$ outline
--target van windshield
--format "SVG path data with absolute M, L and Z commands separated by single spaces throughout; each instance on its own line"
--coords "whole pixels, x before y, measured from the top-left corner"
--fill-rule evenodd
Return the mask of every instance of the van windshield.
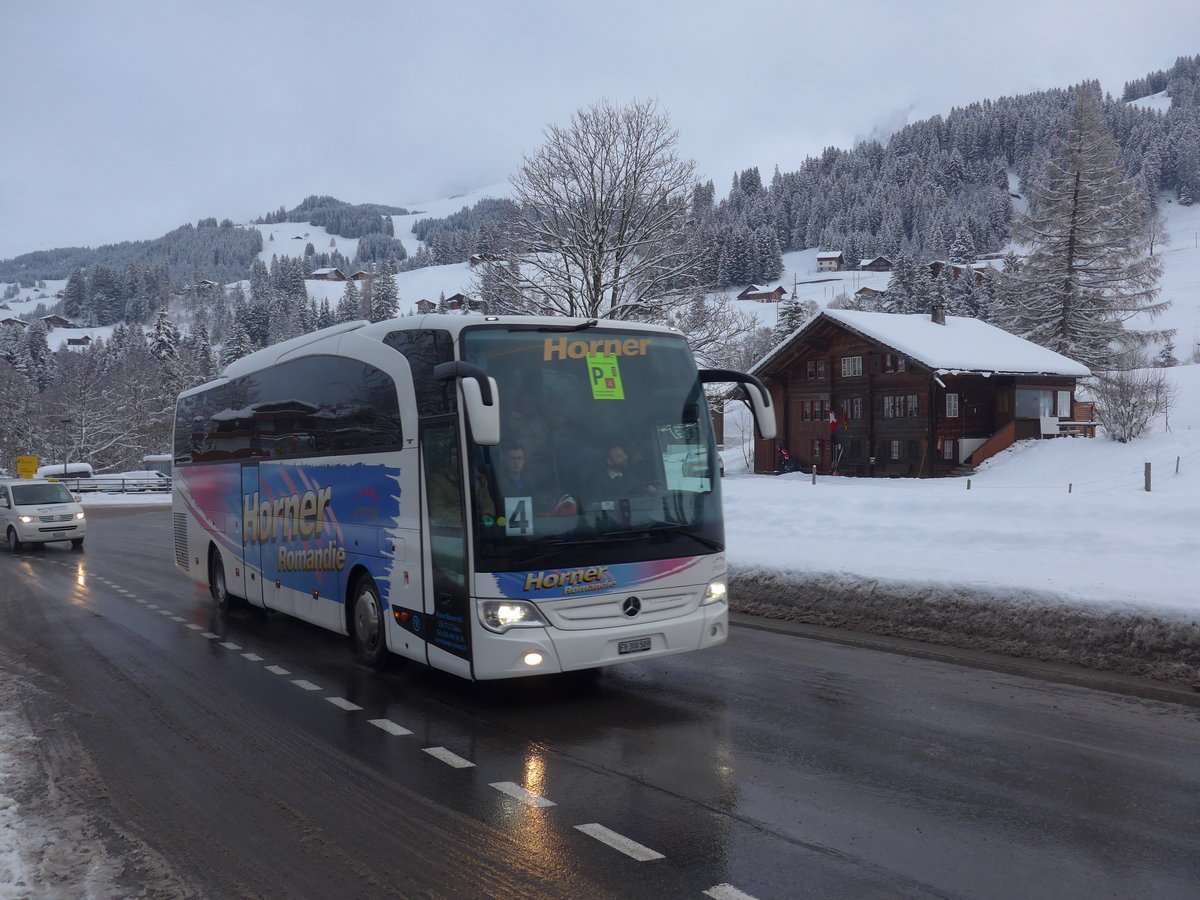
M 49 483 L 34 483 L 22 485 L 12 485 L 12 492 L 14 504 L 19 506 L 49 504 L 70 503 L 75 500 L 65 486 L 60 483 L 53 482 Z

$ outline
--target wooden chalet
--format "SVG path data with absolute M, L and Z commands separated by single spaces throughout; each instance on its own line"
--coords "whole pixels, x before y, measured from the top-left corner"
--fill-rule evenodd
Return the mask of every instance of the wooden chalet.
M 306 278 L 310 280 L 321 280 L 342 282 L 347 280 L 347 276 L 338 268 L 334 267 L 321 267 L 313 270 Z
M 42 316 L 41 320 L 45 325 L 48 331 L 58 328 L 74 327 L 68 319 L 53 313 L 52 315 Z
M 882 256 L 878 256 L 873 258 L 861 260 L 859 268 L 861 271 L 884 272 L 891 272 L 894 266 L 893 261 L 886 257 Z
M 905 315 L 845 310 L 824 310 L 754 367 L 753 373 L 766 382 L 776 406 L 778 438 L 755 441 L 754 472 L 771 473 L 779 470 L 779 450 L 784 447 L 804 471 L 864 476 L 944 476 L 964 473 L 1018 440 L 1078 433 L 1075 396 L 1077 380 L 1091 373 L 1081 364 L 973 318 L 946 316 L 938 309 L 931 315 Z
M 885 292 L 871 287 L 861 287 L 854 294 L 855 300 L 873 302 L 877 301 L 885 295 Z
M 761 302 L 770 302 L 777 303 L 787 296 L 787 290 L 781 286 L 777 286 L 774 290 L 768 291 L 764 291 L 754 285 L 750 285 L 737 295 L 737 300 L 751 300 Z
M 841 271 L 845 265 L 843 252 L 839 251 L 822 251 L 817 254 L 817 272 Z
M 371 280 L 377 277 L 377 273 L 358 270 L 349 276 L 349 280 L 361 282 Z
M 425 298 L 416 301 L 416 309 L 419 314 L 427 314 L 432 313 L 437 309 L 437 304 Z
M 28 328 L 29 322 L 13 317 L 7 317 L 0 320 L 0 325 L 11 326 L 18 326 L 22 328 Z
M 83 347 L 85 348 L 91 345 L 92 341 L 91 336 L 86 334 L 80 337 L 71 337 L 67 338 L 66 345 L 69 347 Z
M 936 278 L 940 275 L 944 268 L 949 267 L 951 272 L 951 280 L 956 282 L 963 273 L 968 271 L 973 273 L 977 285 L 982 284 L 984 272 L 990 266 L 967 266 L 936 260 L 929 263 L 931 277 Z

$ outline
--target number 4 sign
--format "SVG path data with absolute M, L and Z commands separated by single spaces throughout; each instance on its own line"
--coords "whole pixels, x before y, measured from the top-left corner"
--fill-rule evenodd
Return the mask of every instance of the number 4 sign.
M 531 497 L 506 497 L 505 502 L 505 532 L 507 536 L 526 536 L 532 533 L 532 518 L 531 514 L 532 504 Z

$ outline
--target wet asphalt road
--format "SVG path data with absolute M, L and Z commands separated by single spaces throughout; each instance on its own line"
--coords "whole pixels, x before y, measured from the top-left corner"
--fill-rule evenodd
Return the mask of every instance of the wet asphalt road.
M 561 678 L 474 685 L 415 666 L 375 674 L 354 662 L 346 639 L 284 617 L 244 610 L 216 619 L 206 593 L 172 567 L 170 515 L 164 507 L 92 511 L 86 551 L 56 545 L 15 555 L 0 549 L 0 646 L 39 686 L 29 703 L 35 722 L 70 739 L 100 775 L 87 802 L 156 850 L 185 881 L 210 897 L 697 898 L 778 900 L 803 897 L 1193 897 L 1200 893 L 1200 709 L 739 627 L 721 649 L 618 667 L 593 680 Z

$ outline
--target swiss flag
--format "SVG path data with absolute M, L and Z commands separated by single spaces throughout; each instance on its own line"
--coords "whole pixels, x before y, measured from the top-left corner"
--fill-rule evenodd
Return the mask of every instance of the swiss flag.
M 832 431 L 836 430 L 839 421 L 837 416 L 835 412 L 831 408 L 829 415 L 829 422 L 831 430 Z

